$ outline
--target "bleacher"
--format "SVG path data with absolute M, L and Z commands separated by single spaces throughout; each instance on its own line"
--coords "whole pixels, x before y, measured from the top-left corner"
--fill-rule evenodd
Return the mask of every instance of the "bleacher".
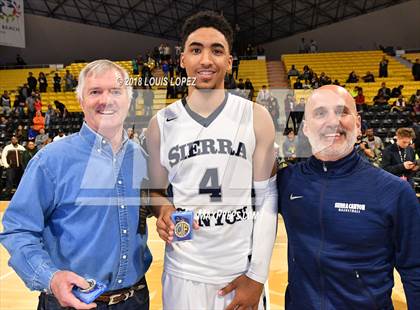
M 404 54 L 402 57 L 408 60 L 414 64 L 416 59 L 420 59 L 420 53 L 406 53 L 408 54 Z
M 381 51 L 358 51 L 354 52 L 335 52 L 311 54 L 288 54 L 281 56 L 287 72 L 293 64 L 301 73 L 306 64 L 319 76 L 322 71 L 334 81 L 336 79 L 349 90 L 353 90 L 355 86 L 362 87 L 367 104 L 373 104 L 373 99 L 381 85 L 382 82 L 386 82 L 387 87 L 391 89 L 400 85 L 404 85 L 403 94 L 407 97 L 414 93 L 418 89 L 420 89 L 420 82 L 413 81 L 411 70 L 393 58 L 388 56 Z M 369 71 L 375 75 L 375 82 L 369 83 L 357 82 L 359 83 L 346 83 L 348 76 L 351 71 L 355 71 L 359 79 Z M 385 55 L 389 61 L 388 66 L 388 78 L 378 78 L 379 63 Z M 291 86 L 296 81 L 296 77 L 291 77 Z
M 241 78 L 245 81 L 248 77 L 250 79 L 254 87 L 254 100 L 263 85 L 266 85 L 268 88 L 268 80 L 267 69 L 265 60 L 241 60 L 239 65 L 238 80 Z

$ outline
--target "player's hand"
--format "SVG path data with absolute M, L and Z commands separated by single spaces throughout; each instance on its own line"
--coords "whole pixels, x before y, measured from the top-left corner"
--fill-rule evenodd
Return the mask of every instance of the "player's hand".
M 408 170 L 410 170 L 414 168 L 415 167 L 415 163 L 414 163 L 410 161 L 405 161 L 403 164 L 405 169 Z
M 229 293 L 235 290 L 235 297 L 225 310 L 257 310 L 262 292 L 263 288 L 263 284 L 253 280 L 245 275 L 241 275 L 230 283 L 225 287 L 219 291 L 219 295 L 224 296 Z
M 98 307 L 95 303 L 86 304 L 79 300 L 72 292 L 73 285 L 84 289 L 89 288 L 89 283 L 82 277 L 73 272 L 69 271 L 57 271 L 54 275 L 51 281 L 50 287 L 52 292 L 59 303 L 63 307 L 71 307 L 77 309 L 90 309 Z

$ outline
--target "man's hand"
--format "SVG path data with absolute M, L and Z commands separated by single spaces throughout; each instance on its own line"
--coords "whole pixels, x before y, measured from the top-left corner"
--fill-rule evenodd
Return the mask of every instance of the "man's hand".
M 171 205 L 160 206 L 159 214 L 157 218 L 156 227 L 157 225 L 157 231 L 159 235 L 162 240 L 168 243 L 171 243 L 173 239 L 175 225 L 172 221 L 171 217 L 172 213 L 176 211 L 175 207 Z M 193 229 L 196 231 L 199 227 L 198 223 L 194 220 L 193 225 Z
M 410 161 L 405 161 L 403 164 L 405 169 L 408 170 L 410 170 L 414 168 L 415 167 L 415 163 L 414 163 Z
M 235 297 L 225 310 L 257 310 L 261 296 L 263 288 L 263 284 L 258 282 L 251 279 L 245 275 L 241 275 L 230 283 L 225 287 L 219 291 L 219 295 L 224 296 L 231 292 L 235 289 Z
M 51 281 L 51 290 L 57 300 L 62 307 L 71 307 L 77 309 L 90 309 L 98 307 L 95 303 L 86 304 L 81 301 L 75 297 L 72 291 L 73 286 L 76 286 L 85 289 L 89 287 L 89 283 L 82 277 L 73 272 L 69 271 L 57 271 L 54 275 Z

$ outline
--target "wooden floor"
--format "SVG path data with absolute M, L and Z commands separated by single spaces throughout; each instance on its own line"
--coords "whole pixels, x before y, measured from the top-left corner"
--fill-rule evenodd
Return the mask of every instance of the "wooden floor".
M 36 309 L 37 299 L 38 293 L 29 291 L 11 268 L 7 266 L 9 256 L 4 248 L 0 245 L 0 310 L 25 310 Z M 271 265 L 269 282 L 270 304 L 272 310 L 284 309 L 284 294 L 287 282 L 287 258 L 286 235 L 282 221 L 280 218 L 278 233 Z M 151 310 L 157 310 L 162 308 L 161 297 L 161 275 L 163 264 L 163 258 L 164 244 L 158 237 L 154 225 L 154 220 L 149 221 L 149 246 L 153 254 L 154 259 L 151 268 L 147 274 L 147 280 L 149 285 L 151 301 Z M 396 282 L 393 294 L 394 305 L 396 310 L 400 310 L 407 309 L 402 287 L 398 274 L 396 274 Z M 8 203 L 0 203 L 0 220 Z M 2 227 L 0 223 L 0 231 L 2 231 Z

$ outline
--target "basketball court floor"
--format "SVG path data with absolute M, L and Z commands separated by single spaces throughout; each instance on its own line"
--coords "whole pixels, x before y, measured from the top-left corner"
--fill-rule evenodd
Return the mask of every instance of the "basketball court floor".
M 0 310 L 27 310 L 36 309 L 39 292 L 30 292 L 12 269 L 7 264 L 9 256 L 6 250 L 0 245 Z M 279 227 L 271 264 L 269 282 L 268 286 L 270 303 L 270 309 L 275 310 L 284 309 L 284 294 L 287 283 L 287 240 L 283 222 L 279 218 Z M 159 238 L 156 231 L 154 219 L 150 219 L 148 223 L 149 227 L 149 246 L 153 255 L 153 263 L 147 274 L 147 279 L 150 291 L 151 305 L 151 310 L 157 310 L 162 309 L 161 296 L 161 276 L 163 265 L 164 244 Z M 397 273 L 395 274 L 396 282 L 393 294 L 394 305 L 396 310 L 403 310 L 407 308 L 401 282 Z M 0 220 L 7 206 L 7 202 L 0 202 Z M 0 223 L 0 231 L 2 231 L 2 227 Z

